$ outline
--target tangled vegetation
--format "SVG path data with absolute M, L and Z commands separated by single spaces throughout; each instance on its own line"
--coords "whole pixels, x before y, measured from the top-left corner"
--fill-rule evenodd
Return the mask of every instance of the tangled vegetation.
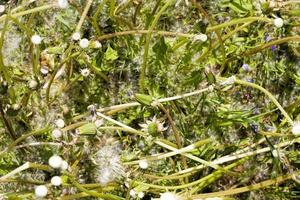
M 300 199 L 300 155 L 299 151 L 300 133 L 300 58 L 300 11 L 300 1 L 261 0 L 60 0 L 1 0 L 0 5 L 0 165 L 0 199 L 106 199 L 111 200 L 144 199 L 176 200 L 267 199 Z

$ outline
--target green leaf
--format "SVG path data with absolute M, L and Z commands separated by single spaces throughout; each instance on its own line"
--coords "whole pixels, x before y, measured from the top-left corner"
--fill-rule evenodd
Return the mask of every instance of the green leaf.
M 109 61 L 113 61 L 117 59 L 118 59 L 118 54 L 116 50 L 115 52 L 114 48 L 113 50 L 109 44 L 108 47 L 105 53 L 105 59 Z
M 165 40 L 164 37 L 160 37 L 160 38 L 155 44 L 152 48 L 156 55 L 158 59 L 163 61 L 165 58 L 168 47 L 166 43 L 165 44 Z

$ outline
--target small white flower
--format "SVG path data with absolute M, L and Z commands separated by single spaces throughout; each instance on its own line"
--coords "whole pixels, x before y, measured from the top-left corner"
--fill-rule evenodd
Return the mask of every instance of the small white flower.
M 61 137 L 62 135 L 62 131 L 59 129 L 54 129 L 52 132 L 52 136 L 57 139 Z
M 36 89 L 36 88 L 38 85 L 37 81 L 33 80 L 30 80 L 29 84 L 29 88 L 32 89 Z
M 208 38 L 206 34 L 199 34 L 195 36 L 194 35 L 194 40 L 199 40 L 203 42 L 207 41 Z
M 143 198 L 144 196 L 144 192 L 139 192 L 138 195 L 139 198 Z
M 164 192 L 166 193 L 161 193 L 160 200 L 179 200 L 180 198 L 174 193 L 168 192 Z
M 293 125 L 292 129 L 292 133 L 297 136 L 300 135 L 300 122 L 295 122 Z
M 54 186 L 60 186 L 62 184 L 62 180 L 61 177 L 57 176 L 55 176 L 51 178 L 51 184 Z
M 136 198 L 136 191 L 133 189 L 131 189 L 130 192 L 130 196 L 134 198 Z
M 5 6 L 4 5 L 0 5 L 0 13 L 3 13 L 5 10 Z
M 56 126 L 60 128 L 63 128 L 65 125 L 65 123 L 63 119 L 57 119 L 55 122 Z
M 79 46 L 82 48 L 87 48 L 88 47 L 90 42 L 89 41 L 88 39 L 84 38 L 79 41 Z
M 44 185 L 39 185 L 41 186 L 37 186 L 35 189 L 35 196 L 39 198 L 45 197 L 47 195 L 48 191 L 47 187 Z
M 139 167 L 142 169 L 147 169 L 148 168 L 148 164 L 147 160 L 140 160 L 139 163 Z
M 282 18 L 275 18 L 273 22 L 274 24 L 277 28 L 281 28 L 284 24 L 284 22 Z
M 42 38 L 38 35 L 36 34 L 31 37 L 31 42 L 36 45 L 40 44 L 42 40 Z
M 152 131 L 148 129 L 154 128 L 153 127 L 153 124 L 156 124 L 157 132 L 162 132 L 168 129 L 166 128 L 168 127 L 164 127 L 164 123 L 166 122 L 160 121 L 162 120 L 156 118 L 156 116 L 155 116 L 151 119 L 153 120 L 146 120 L 146 123 L 140 124 L 139 125 L 141 128 L 142 126 L 142 130 L 143 132 L 147 132 L 151 131 L 150 132 Z
M 79 32 L 75 32 L 74 34 L 73 32 L 72 38 L 74 41 L 78 41 L 81 37 L 81 36 Z
M 57 155 L 54 155 L 50 157 L 48 161 L 48 163 L 52 168 L 56 168 L 56 169 L 61 167 L 62 163 L 62 161 L 63 161 L 61 157 Z
M 81 70 L 81 75 L 85 77 L 88 77 L 90 74 L 90 70 L 87 68 Z
M 69 5 L 67 0 L 58 0 L 57 3 L 59 8 L 64 9 L 68 7 L 68 5 Z
M 63 160 L 60 167 L 62 170 L 67 170 L 68 168 L 68 163 L 64 160 Z

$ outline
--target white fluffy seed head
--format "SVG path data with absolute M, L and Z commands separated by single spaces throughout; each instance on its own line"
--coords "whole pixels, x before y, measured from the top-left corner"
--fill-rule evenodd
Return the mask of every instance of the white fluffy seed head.
M 53 138 L 58 139 L 62 136 L 62 131 L 59 129 L 54 129 L 52 132 L 52 134 Z
M 37 81 L 34 80 L 30 80 L 29 83 L 29 88 L 32 89 L 36 89 L 36 88 L 38 85 Z
M 168 192 L 164 192 L 166 193 L 161 193 L 160 200 L 178 200 L 179 199 L 174 193 Z
M 60 167 L 62 170 L 67 170 L 68 168 L 68 163 L 64 160 L 63 160 Z
M 58 0 L 57 3 L 59 8 L 63 9 L 67 8 L 69 4 L 67 0 Z
M 3 13 L 5 10 L 5 6 L 4 5 L 0 5 L 0 13 Z
M 65 125 L 65 123 L 63 119 L 58 119 L 55 121 L 55 125 L 60 128 L 63 128 Z
M 88 77 L 90 74 L 90 70 L 87 68 L 81 70 L 81 75 L 85 77 Z
M 48 161 L 48 164 L 53 168 L 57 169 L 61 167 L 62 163 L 62 161 L 63 161 L 61 157 L 57 155 L 54 155 L 50 157 Z
M 79 41 L 79 46 L 82 48 L 87 48 L 88 47 L 90 42 L 89 41 L 88 39 L 84 38 Z
M 45 197 L 47 195 L 48 191 L 47 187 L 44 185 L 39 185 L 41 186 L 37 186 L 35 189 L 35 196 L 39 198 Z
M 282 18 L 275 18 L 273 22 L 274 24 L 277 28 L 281 28 L 284 24 L 284 22 Z
M 148 168 L 148 164 L 147 160 L 143 160 L 139 161 L 139 167 L 142 169 L 147 169 Z
M 207 41 L 208 38 L 206 34 L 199 34 L 195 36 L 194 39 L 195 40 L 199 40 L 203 42 Z
M 293 125 L 292 129 L 292 133 L 297 136 L 300 135 L 300 122 L 295 122 Z
M 36 34 L 31 37 L 31 42 L 36 45 L 40 44 L 42 40 L 42 38 L 38 35 Z
M 61 177 L 57 176 L 55 176 L 51 178 L 51 184 L 54 186 L 60 186 L 62 184 L 62 180 Z
M 143 198 L 144 196 L 144 192 L 139 192 L 138 195 L 139 198 Z
M 75 42 L 76 41 L 80 40 L 81 36 L 79 32 L 76 32 L 72 34 L 72 38 Z

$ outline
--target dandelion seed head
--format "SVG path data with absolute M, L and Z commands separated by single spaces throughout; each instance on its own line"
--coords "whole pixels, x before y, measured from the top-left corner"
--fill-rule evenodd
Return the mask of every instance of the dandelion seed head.
M 63 119 L 58 119 L 55 121 L 55 125 L 59 128 L 63 128 L 65 125 L 65 123 Z
M 69 165 L 68 164 L 65 160 L 63 160 L 60 167 L 62 171 L 63 170 L 67 170 Z
M 62 180 L 60 176 L 55 176 L 51 178 L 51 184 L 54 186 L 60 186 L 62 184 Z
M 31 37 L 31 42 L 36 45 L 39 45 L 41 43 L 42 39 L 39 35 L 36 34 Z
M 113 181 L 119 177 L 120 177 L 124 176 L 125 172 L 120 160 L 120 153 L 121 149 L 120 149 L 119 145 L 115 144 L 111 145 L 106 145 L 101 148 L 95 155 L 93 158 L 94 161 L 97 166 L 96 174 L 97 180 L 101 183 L 99 184 L 105 185 L 110 182 Z
M 5 10 L 5 6 L 4 5 L 0 5 L 0 13 L 3 13 Z
M 273 22 L 274 24 L 277 28 L 281 28 L 284 24 L 284 22 L 282 18 L 275 18 Z
M 292 133 L 297 136 L 300 135 L 300 122 L 295 122 L 293 125 L 292 129 Z
M 139 167 L 142 169 L 147 169 L 148 167 L 148 161 L 146 160 L 143 160 L 139 161 Z
M 66 9 L 69 5 L 68 1 L 66 0 L 58 0 L 57 3 L 58 7 L 62 9 Z
M 62 131 L 59 129 L 54 129 L 52 132 L 52 137 L 56 139 L 59 139 L 62 135 Z
M 54 155 L 50 157 L 48 161 L 48 164 L 53 168 L 57 169 L 61 167 L 62 163 L 62 161 L 63 161 L 61 157 L 57 155 Z
M 37 186 L 35 189 L 35 196 L 39 198 L 41 198 L 47 196 L 48 190 L 46 186 L 44 185 L 39 185 L 41 186 Z
M 88 47 L 90 42 L 89 41 L 88 39 L 84 38 L 79 41 L 79 46 L 82 48 L 87 48 Z

